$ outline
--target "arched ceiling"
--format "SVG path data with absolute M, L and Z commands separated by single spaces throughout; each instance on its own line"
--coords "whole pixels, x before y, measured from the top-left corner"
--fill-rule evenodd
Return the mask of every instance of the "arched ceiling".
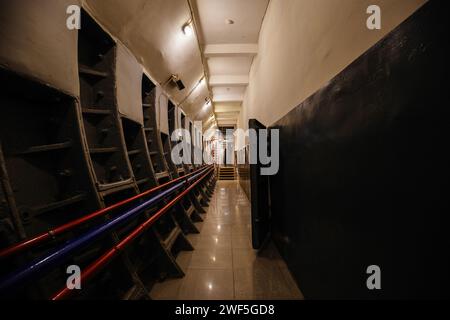
M 153 80 L 163 86 L 173 102 L 179 105 L 191 119 L 211 122 L 211 116 L 215 115 L 217 119 L 224 119 L 224 123 L 236 122 L 239 112 L 236 106 L 242 102 L 248 81 L 248 75 L 253 58 L 257 52 L 257 44 L 260 29 L 269 0 L 97 0 L 84 0 L 83 6 L 116 38 L 129 48 Z M 178 75 L 186 87 L 182 92 L 167 82 L 172 74 Z M 182 33 L 183 25 L 192 20 L 196 32 L 189 35 Z M 204 103 L 207 98 L 213 100 L 213 104 Z M 233 20 L 232 24 L 226 23 L 227 18 Z M 226 105 L 231 105 L 233 110 L 227 110 Z M 226 113 L 221 115 L 222 110 Z
M 118 39 L 130 49 L 154 81 L 164 86 L 165 90 L 176 104 L 183 102 L 181 108 L 194 120 L 207 120 L 211 115 L 213 110 L 204 110 L 205 98 L 210 96 L 207 85 L 199 85 L 199 81 L 204 77 L 205 73 L 202 62 L 202 54 L 195 34 L 186 35 L 182 31 L 183 25 L 191 20 L 191 10 L 187 0 L 102 0 L 85 0 L 84 5 L 89 12 L 110 32 L 112 36 Z M 177 74 L 187 88 L 181 91 L 169 83 L 165 85 L 172 74 Z M 192 91 L 192 95 L 188 96 Z

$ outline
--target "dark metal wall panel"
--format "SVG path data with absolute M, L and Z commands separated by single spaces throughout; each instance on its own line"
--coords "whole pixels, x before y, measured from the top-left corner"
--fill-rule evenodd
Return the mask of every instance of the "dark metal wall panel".
M 238 151 L 238 153 L 241 153 L 242 160 L 245 160 L 242 164 L 238 164 L 238 177 L 240 185 L 249 199 L 251 198 L 250 177 L 250 171 L 249 150 L 249 146 L 246 146 L 246 147 Z
M 450 37 L 447 27 L 445 1 L 431 1 L 343 71 L 325 86 L 272 126 L 280 129 L 280 172 L 271 179 L 271 195 L 273 203 L 273 224 L 274 238 L 302 290 L 307 298 L 407 298 L 448 296 L 449 274 L 449 225 L 447 219 L 449 208 L 448 196 L 450 176 L 449 172 L 448 135 L 449 108 L 446 81 L 448 77 L 448 55 L 444 49 Z M 382 291 L 369 291 L 366 286 L 366 268 L 371 265 L 380 265 L 382 273 Z

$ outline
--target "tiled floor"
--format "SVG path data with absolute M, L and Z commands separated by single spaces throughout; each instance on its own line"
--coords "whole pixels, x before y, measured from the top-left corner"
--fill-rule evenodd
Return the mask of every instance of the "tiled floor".
M 182 252 L 176 259 L 186 273 L 185 278 L 167 280 L 154 286 L 151 295 L 153 299 L 178 300 L 201 300 L 218 299 L 222 300 L 243 299 L 247 300 L 256 299 L 302 299 L 303 297 L 276 249 L 272 244 L 263 252 L 258 254 L 251 245 L 250 205 L 246 196 L 236 181 L 219 181 L 209 207 L 203 223 L 197 224 L 201 234 L 187 236 L 196 249 L 192 252 Z

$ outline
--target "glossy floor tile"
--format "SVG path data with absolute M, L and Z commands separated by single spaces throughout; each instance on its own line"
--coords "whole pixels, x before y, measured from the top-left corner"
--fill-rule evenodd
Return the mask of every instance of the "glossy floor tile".
M 226 248 L 210 247 L 205 249 L 196 249 L 193 253 L 191 261 L 189 267 L 191 269 L 233 269 L 232 258 L 232 252 L 231 248 Z
M 196 224 L 201 233 L 187 236 L 196 250 L 189 252 L 182 252 L 177 256 L 177 261 L 186 274 L 183 279 L 169 279 L 154 286 L 151 293 L 152 298 L 158 300 L 230 300 L 237 299 L 242 300 L 265 299 L 303 299 L 303 295 L 297 286 L 286 265 L 273 244 L 269 245 L 264 251 L 258 252 L 252 249 L 251 238 L 251 213 L 250 204 L 245 194 L 237 181 L 219 181 L 208 208 L 207 213 L 203 215 L 204 222 Z
M 234 299 L 234 290 L 233 273 L 232 269 L 227 269 L 223 270 L 219 269 L 216 270 L 212 269 L 190 269 L 183 281 L 180 288 L 178 299 L 185 300 L 230 300 Z

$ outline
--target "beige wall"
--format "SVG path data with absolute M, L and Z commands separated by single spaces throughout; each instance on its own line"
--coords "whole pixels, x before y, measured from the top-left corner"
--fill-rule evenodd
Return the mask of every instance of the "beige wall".
M 23 74 L 31 75 L 38 80 L 74 96 L 79 96 L 77 46 L 78 30 L 68 30 L 66 26 L 67 15 L 66 10 L 69 5 L 82 5 L 112 37 L 122 43 L 151 76 L 152 81 L 156 84 L 165 83 L 172 74 L 178 74 L 186 86 L 186 90 L 180 91 L 174 86 L 166 85 L 163 91 L 176 103 L 182 102 L 204 74 L 200 51 L 196 38 L 184 36 L 180 27 L 191 18 L 187 0 L 32 0 L 0 0 L 0 65 Z M 209 93 L 205 85 L 198 93 L 199 99 L 194 101 L 187 99 L 183 106 L 189 113 L 192 118 L 208 118 L 211 114 L 198 113 Z M 130 76 L 134 69 L 126 72 L 125 67 L 121 69 Z M 122 91 L 129 89 L 129 84 Z
M 116 69 L 116 86 L 118 109 L 120 114 L 138 123 L 143 124 L 142 97 L 141 91 L 143 71 L 142 66 L 137 61 L 133 54 L 122 44 L 117 42 Z
M 120 40 L 135 56 L 151 76 L 151 79 L 162 85 L 169 79 L 172 74 L 177 74 L 186 86 L 185 90 L 180 91 L 173 85 L 164 85 L 164 93 L 169 96 L 170 100 L 177 104 L 184 100 L 189 93 L 203 76 L 204 72 L 200 51 L 196 37 L 187 37 L 182 33 L 181 26 L 190 19 L 190 10 L 187 0 L 84 0 L 84 6 L 100 24 L 104 26 L 115 38 Z M 204 87 L 197 93 L 203 97 L 198 101 L 186 100 L 183 107 L 194 119 L 203 105 L 205 97 L 209 96 L 208 89 Z M 210 113 L 206 115 L 198 115 L 203 118 L 209 117 Z
M 77 30 L 68 30 L 66 26 L 67 15 L 66 10 L 67 6 L 73 4 L 79 4 L 79 0 L 47 0 L 43 1 L 27 0 L 16 0 L 14 1 L 0 1 L 0 64 L 7 68 L 23 74 L 30 74 L 35 78 L 53 87 L 60 89 L 73 96 L 79 96 L 78 64 L 77 59 L 77 44 L 78 34 Z
M 247 89 L 239 122 L 240 127 L 247 128 L 249 118 L 255 118 L 267 125 L 271 125 L 319 89 L 368 49 L 425 3 L 425 0 L 271 0 L 261 30 L 259 42 L 259 54 L 254 60 L 250 73 L 250 83 Z M 380 5 L 382 12 L 382 31 L 369 31 L 366 26 L 367 15 L 366 10 L 370 4 Z
M 155 106 L 156 104 L 156 115 L 157 125 L 160 131 L 165 134 L 169 135 L 168 111 L 168 102 L 169 102 L 168 98 L 164 93 L 161 88 L 160 86 L 156 87 L 156 98 L 155 96 L 156 101 Z

